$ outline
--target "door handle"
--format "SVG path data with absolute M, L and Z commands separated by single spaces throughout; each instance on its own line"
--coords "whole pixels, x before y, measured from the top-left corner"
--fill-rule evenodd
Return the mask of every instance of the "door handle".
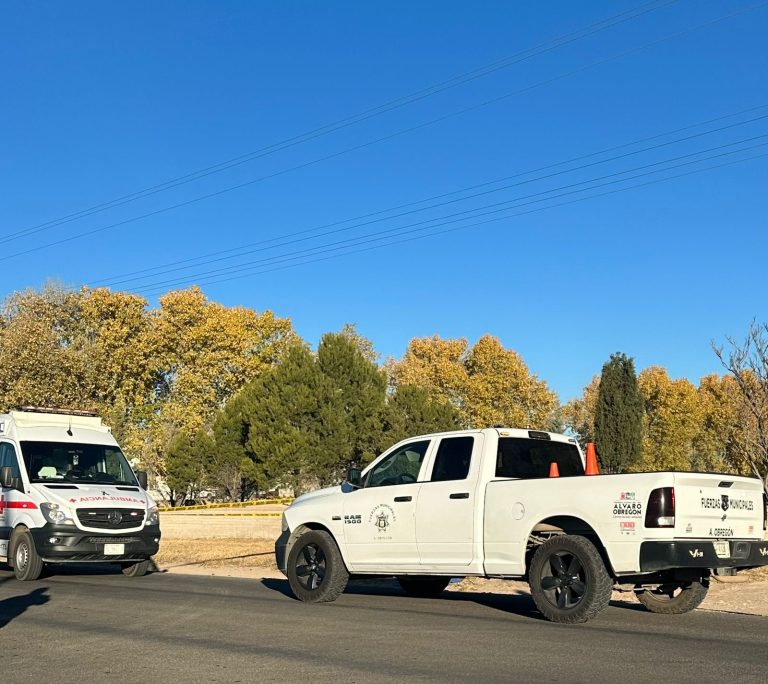
M 453 493 L 449 495 L 450 500 L 451 499 L 468 499 L 469 497 L 469 493 L 467 492 L 464 492 L 460 493 Z
M 399 496 L 394 498 L 395 503 L 396 502 L 408 502 L 412 501 L 412 497 L 410 496 Z

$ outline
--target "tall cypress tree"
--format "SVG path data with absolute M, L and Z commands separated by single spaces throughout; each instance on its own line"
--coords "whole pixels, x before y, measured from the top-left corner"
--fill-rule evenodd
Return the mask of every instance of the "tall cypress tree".
M 640 461 L 642 452 L 642 435 L 643 401 L 638 387 L 633 360 L 622 353 L 611 354 L 610 360 L 603 366 L 598 394 L 595 418 L 595 444 L 602 467 L 609 472 L 621 472 L 630 466 Z

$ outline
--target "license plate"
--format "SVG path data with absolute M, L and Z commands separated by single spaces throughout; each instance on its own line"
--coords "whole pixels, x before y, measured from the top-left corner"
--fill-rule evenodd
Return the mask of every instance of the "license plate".
M 104 555 L 123 555 L 125 552 L 125 544 L 104 544 Z
M 716 555 L 720 558 L 730 558 L 730 546 L 728 541 L 713 541 L 714 548 Z

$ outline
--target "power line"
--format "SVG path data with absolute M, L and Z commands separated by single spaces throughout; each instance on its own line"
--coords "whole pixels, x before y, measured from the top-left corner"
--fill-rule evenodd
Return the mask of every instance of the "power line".
M 182 202 L 104 226 L 92 229 L 5 256 L 6 259 L 14 258 L 95 234 L 203 201 L 273 178 L 323 162 L 426 127 L 448 119 L 504 100 L 583 72 L 587 70 L 631 55 L 668 40 L 682 36 L 767 5 L 768 0 L 764 0 L 757 4 L 726 14 L 620 53 L 590 63 L 546 80 L 529 85 L 524 88 L 447 114 L 367 142 L 288 168 Z
M 281 260 L 286 257 L 293 258 L 308 253 L 321 253 L 338 249 L 345 243 L 360 244 L 377 240 L 393 233 L 403 234 L 432 229 L 436 227 L 494 214 L 510 209 L 537 203 L 618 183 L 623 183 L 653 174 L 660 173 L 718 158 L 751 150 L 768 144 L 765 142 L 736 150 L 724 152 L 700 159 L 695 159 L 664 168 L 648 171 L 625 178 L 616 178 L 627 174 L 676 161 L 756 140 L 768 138 L 768 133 L 735 142 L 625 170 L 519 197 L 513 199 L 439 217 L 424 221 L 346 239 L 335 242 L 232 266 L 202 272 L 181 278 L 157 281 L 146 286 L 151 287 L 164 286 L 187 282 L 192 278 L 203 277 L 214 277 L 219 275 L 253 269 L 255 264 L 263 264 Z M 451 219 L 433 226 L 423 225 L 444 219 Z M 588 183 L 594 184 L 586 188 L 573 189 Z M 552 197 L 545 196 L 556 192 L 561 193 Z M 521 200 L 533 200 L 521 204 Z M 483 213 L 477 213 L 486 209 L 490 210 Z M 507 206 L 515 203 L 514 207 Z
M 200 281 L 196 284 L 212 285 L 255 276 L 289 269 L 342 257 L 371 251 L 418 240 L 424 239 L 504 220 L 577 203 L 639 188 L 737 164 L 768 157 L 768 153 L 731 161 L 682 173 L 669 177 L 645 182 L 622 188 L 614 189 L 593 195 L 578 198 L 505 216 L 497 217 L 476 223 L 457 226 L 443 230 L 391 241 L 387 243 L 337 253 L 288 265 L 265 269 L 249 273 L 231 276 L 224 278 L 208 279 L 207 282 Z M 162 292 L 164 288 L 148 288 L 133 290 L 150 296 Z
M 241 251 L 275 242 L 279 240 L 308 234 L 349 223 L 373 217 L 473 190 L 591 158 L 703 126 L 766 108 L 768 104 L 763 104 L 650 136 L 599 150 L 542 166 L 436 195 L 378 210 L 346 219 L 332 222 L 227 249 L 210 252 L 194 257 L 183 259 L 91 281 L 91 285 L 108 284 L 129 281 L 116 279 L 145 274 L 158 275 L 193 267 L 193 262 L 204 261 L 218 261 L 235 258 L 250 253 Z M 708 131 L 702 134 L 715 133 L 730 127 L 747 124 L 757 119 L 750 120 Z M 345 228 L 350 229 L 374 223 L 370 221 Z M 646 148 L 626 155 L 639 153 L 653 148 Z M 191 264 L 181 268 L 170 268 L 181 264 Z M 384 217 L 377 221 L 389 220 L 394 217 Z M 226 254 L 232 255 L 227 257 L 211 259 Z M 667 144 L 672 144 L 689 138 L 683 138 Z
M 261 246 L 229 256 L 219 256 L 207 259 L 208 264 L 229 260 L 255 253 L 319 238 L 384 221 L 388 221 L 421 212 L 499 192 L 582 170 L 628 157 L 726 130 L 768 118 L 767 114 L 761 116 L 673 140 L 561 171 L 555 172 L 484 191 L 392 215 L 326 231 L 302 237 L 294 237 L 307 231 L 303 231 L 285 236 L 284 242 L 276 242 L 281 238 L 274 238 L 266 242 L 276 243 L 269 246 Z M 159 270 L 156 267 L 151 275 L 135 275 L 124 277 L 105 278 L 91 283 L 93 285 L 101 283 L 113 286 L 188 269 L 194 266 L 183 266 Z M 487 184 L 495 184 L 506 179 L 502 178 Z M 331 225 L 337 225 L 345 221 L 341 221 Z M 528 175 L 524 173 L 513 176 Z
M 653 1 L 596 22 L 576 31 L 555 38 L 502 59 L 455 76 L 428 87 L 319 127 L 233 158 L 200 169 L 61 217 L 2 236 L 0 240 L 26 236 L 102 212 L 206 177 L 315 139 L 424 99 L 483 77 L 563 46 L 580 40 L 617 25 L 674 4 L 680 0 Z

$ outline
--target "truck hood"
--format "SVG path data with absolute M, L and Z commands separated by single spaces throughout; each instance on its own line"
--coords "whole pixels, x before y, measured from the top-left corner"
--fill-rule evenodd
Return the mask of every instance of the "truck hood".
M 56 503 L 64 507 L 72 509 L 85 507 L 92 508 L 137 508 L 146 509 L 155 505 L 155 501 L 139 488 L 120 487 L 109 485 L 68 484 L 64 485 L 35 483 L 33 486 L 41 498 L 51 503 Z
M 329 496 L 338 494 L 342 492 L 341 485 L 337 486 L 326 488 L 304 494 L 295 499 L 291 506 L 293 506 Z

